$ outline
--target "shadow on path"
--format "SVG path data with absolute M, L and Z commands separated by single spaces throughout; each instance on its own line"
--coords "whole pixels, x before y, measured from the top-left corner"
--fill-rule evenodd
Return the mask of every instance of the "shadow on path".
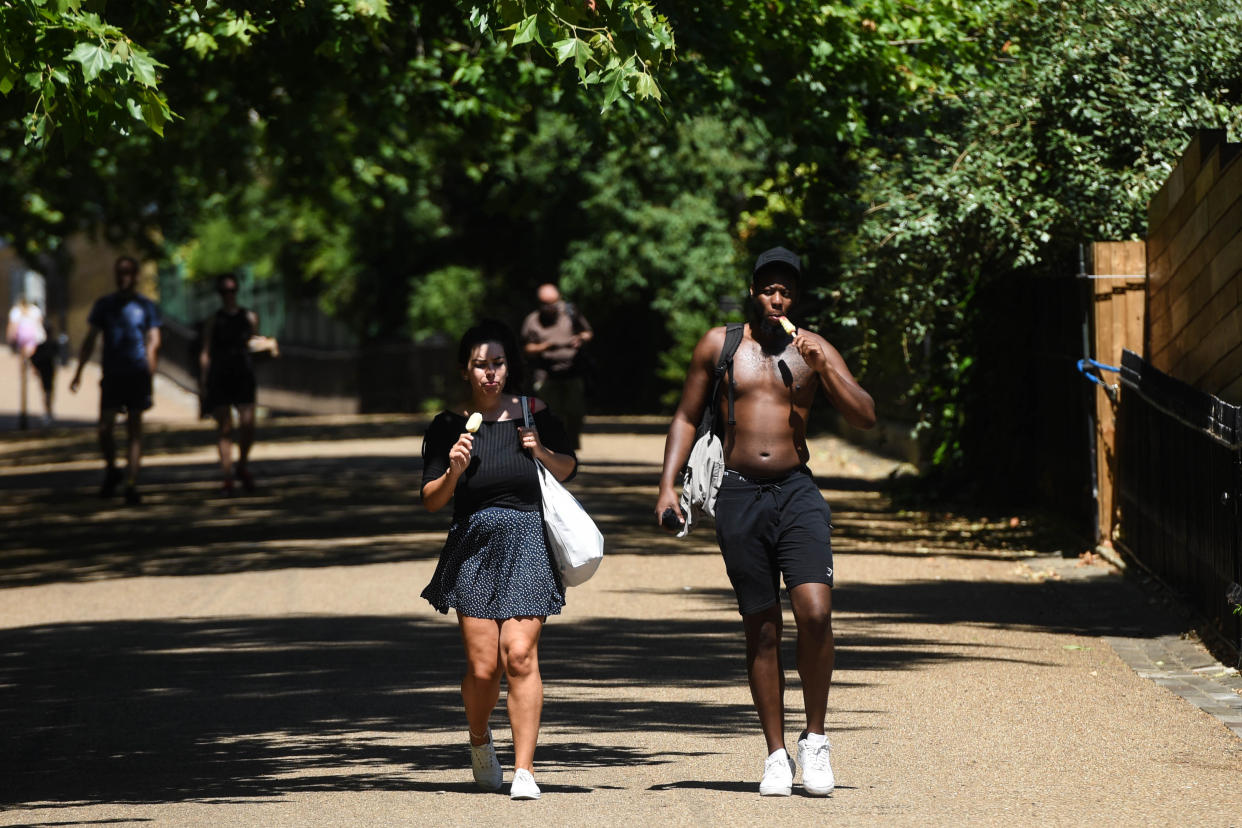
M 460 768 L 464 727 L 459 698 L 460 641 L 449 619 L 358 615 L 49 624 L 0 630 L 0 729 L 7 747 L 0 759 L 0 804 L 255 800 L 300 791 L 469 790 L 420 778 L 418 771 Z M 0 601 L 5 588 L 142 575 L 188 575 L 403 561 L 438 554 L 450 517 L 425 513 L 415 502 L 421 468 L 417 457 L 381 448 L 365 457 L 303 456 L 263 462 L 260 492 L 249 498 L 222 499 L 210 491 L 213 468 L 203 463 L 150 467 L 140 510 L 96 499 L 97 471 L 56 471 L 0 477 Z M 732 704 L 667 691 L 746 685 L 734 596 L 727 590 L 696 590 L 704 618 L 574 618 L 556 619 L 545 631 L 540 659 L 550 691 L 543 720 L 570 737 L 540 746 L 541 766 L 614 767 L 673 763 L 679 754 L 612 744 L 596 734 L 632 730 L 710 735 L 755 718 L 749 701 Z M 926 579 L 889 584 L 843 583 L 833 594 L 838 613 L 838 685 L 858 684 L 889 672 L 965 660 L 1042 664 L 1040 653 L 973 643 L 970 627 L 1005 627 L 1093 635 L 1158 635 L 1182 629 L 1121 578 L 981 582 Z M 879 483 L 826 478 L 840 554 L 943 555 L 1016 561 L 1051 549 L 1051 536 L 1035 524 L 894 511 Z M 572 486 L 605 531 L 612 555 L 717 554 L 710 530 L 679 542 L 652 526 L 657 465 L 587 462 Z M 936 638 L 898 632 L 922 624 L 941 627 Z M 858 717 L 834 710 L 833 729 L 848 729 Z M 650 594 L 659 587 L 621 585 L 617 589 Z M 586 789 L 552 784 L 545 789 L 573 793 Z
M 159 802 L 272 797 L 302 791 L 441 790 L 417 772 L 459 768 L 463 760 L 459 638 L 449 619 L 381 616 L 305 616 L 272 619 L 244 618 L 51 624 L 0 631 L 0 731 L 5 733 L 0 806 L 31 803 Z M 695 592 L 714 615 L 704 620 L 637 618 L 556 619 L 546 629 L 540 658 L 549 692 L 543 721 L 572 739 L 540 746 L 541 767 L 613 767 L 672 763 L 680 754 L 611 744 L 603 734 L 641 727 L 645 732 L 690 733 L 710 738 L 725 723 L 751 722 L 755 716 L 748 701 L 733 704 L 680 697 L 674 691 L 745 686 L 738 620 L 725 614 L 734 599 L 725 589 Z M 837 606 L 850 614 L 838 639 L 838 685 L 857 684 L 862 673 L 874 675 L 956 661 L 1009 662 L 1040 666 L 1041 655 L 1019 648 L 987 646 L 970 641 L 970 626 L 1003 626 L 1082 634 L 1158 634 L 1169 631 L 1157 612 L 1136 616 L 1136 593 L 1119 578 L 1061 583 L 935 581 L 841 587 Z M 938 625 L 948 630 L 934 639 L 893 633 L 894 621 Z M 833 710 L 833 730 L 850 730 L 856 710 Z M 415 736 L 428 733 L 443 734 L 428 745 Z

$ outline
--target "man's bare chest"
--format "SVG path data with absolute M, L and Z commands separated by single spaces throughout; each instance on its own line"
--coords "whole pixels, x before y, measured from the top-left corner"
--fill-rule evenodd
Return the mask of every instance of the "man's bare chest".
M 792 344 L 779 352 L 765 351 L 755 344 L 744 341 L 734 358 L 734 386 L 736 396 L 752 393 L 790 395 L 795 401 L 809 401 L 813 396 L 819 379 Z

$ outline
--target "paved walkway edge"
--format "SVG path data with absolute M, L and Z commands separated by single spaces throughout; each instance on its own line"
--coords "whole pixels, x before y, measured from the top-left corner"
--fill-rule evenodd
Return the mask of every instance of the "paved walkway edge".
M 1104 637 L 1106 641 L 1123 661 L 1140 676 L 1154 681 L 1219 720 L 1242 740 L 1242 677 L 1237 669 L 1227 667 L 1218 662 L 1199 642 L 1185 637 L 1172 635 L 1152 638 Z

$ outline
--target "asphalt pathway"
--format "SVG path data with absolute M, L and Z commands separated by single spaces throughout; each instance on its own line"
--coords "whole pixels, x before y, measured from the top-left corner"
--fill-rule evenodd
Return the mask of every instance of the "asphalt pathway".
M 662 436 L 650 420 L 603 423 L 585 438 L 582 471 L 572 486 L 606 532 L 608 557 L 596 578 L 571 592 L 565 614 L 550 621 L 540 650 L 547 700 L 535 771 L 545 797 L 527 804 L 472 790 L 458 690 L 461 662 L 456 626 L 417 597 L 432 571 L 448 520 L 416 506 L 421 420 L 397 416 L 267 422 L 254 458 L 261 488 L 252 497 L 225 499 L 216 493 L 210 430 L 175 391 L 161 392 L 151 429 L 142 508 L 96 498 L 100 469 L 89 427 L 93 398 L 85 391 L 63 410 L 63 425 L 0 437 L 0 824 L 313 825 L 629 825 L 743 825 L 808 820 L 841 824 L 1242 825 L 1242 741 L 1223 718 L 1234 702 L 1218 697 L 1216 716 L 1159 682 L 1165 663 L 1142 674 L 1130 666 L 1154 648 L 1181 649 L 1177 668 L 1227 687 L 1233 676 L 1187 634 L 1194 625 L 1172 604 L 1099 561 L 1076 560 L 1073 542 L 1029 515 L 931 514 L 894 509 L 881 482 L 891 464 L 828 437 L 815 440 L 812 466 L 835 513 L 838 586 L 834 593 L 838 659 L 828 722 L 839 787 L 829 799 L 762 799 L 756 794 L 764 747 L 745 685 L 738 615 L 709 532 L 678 542 L 650 526 Z M 801 708 L 796 672 L 790 669 L 787 697 L 791 745 Z M 512 762 L 503 710 L 493 721 L 502 761 Z M 5 380 L 0 415 L 14 412 Z

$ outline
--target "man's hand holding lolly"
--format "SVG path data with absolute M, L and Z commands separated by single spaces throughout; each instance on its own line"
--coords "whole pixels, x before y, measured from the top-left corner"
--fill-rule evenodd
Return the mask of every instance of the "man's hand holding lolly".
M 797 334 L 797 329 L 787 317 L 783 316 L 778 320 L 786 333 L 794 337 L 794 346 L 802 357 L 813 370 L 820 372 L 829 366 L 828 360 L 819 343 L 809 337 Z

